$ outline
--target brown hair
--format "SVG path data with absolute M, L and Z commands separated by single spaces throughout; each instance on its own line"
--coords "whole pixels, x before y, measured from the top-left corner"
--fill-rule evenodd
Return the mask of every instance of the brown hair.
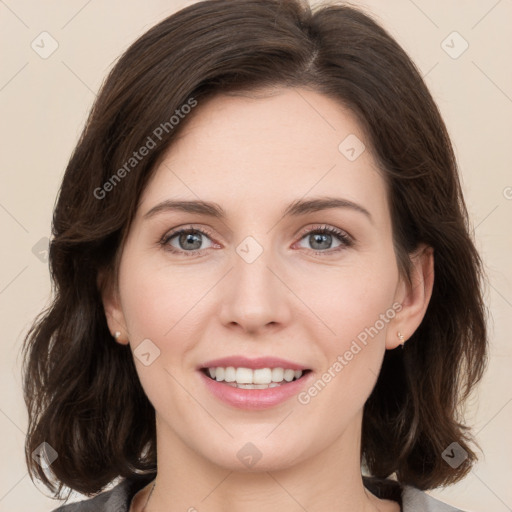
M 468 220 L 452 146 L 440 113 L 416 67 L 395 40 L 366 13 L 345 5 L 326 5 L 313 9 L 298 0 L 213 0 L 196 3 L 172 15 L 145 33 L 122 55 L 104 83 L 66 169 L 55 210 L 49 258 L 54 290 L 53 302 L 37 319 L 25 339 L 24 391 L 29 417 L 25 456 L 31 477 L 38 477 L 53 493 L 65 486 L 88 495 L 96 493 L 119 476 L 130 477 L 156 471 L 155 412 L 139 383 L 130 348 L 113 341 L 107 326 L 98 283 L 100 272 L 115 280 L 118 258 L 143 190 L 157 162 L 186 123 L 185 108 L 222 92 L 279 86 L 306 87 L 335 99 L 356 114 L 388 185 L 396 255 L 401 272 L 407 276 L 410 253 L 422 242 L 435 249 L 435 279 L 433 294 L 423 322 L 402 350 L 387 351 L 378 381 L 364 408 L 361 457 L 371 475 L 384 479 L 395 472 L 399 482 L 427 489 L 456 482 L 467 474 L 476 458 L 467 428 L 460 421 L 460 407 L 482 375 L 487 359 L 485 311 L 482 299 L 482 264 L 469 234 Z M 59 453 L 48 475 L 32 458 L 32 452 L 44 441 Z M 442 459 L 442 452 L 456 441 L 469 455 L 455 470 Z M 149 136 L 156 145 L 135 164 L 132 153 L 148 143 Z M 169 121 L 173 115 L 180 117 L 179 123 Z

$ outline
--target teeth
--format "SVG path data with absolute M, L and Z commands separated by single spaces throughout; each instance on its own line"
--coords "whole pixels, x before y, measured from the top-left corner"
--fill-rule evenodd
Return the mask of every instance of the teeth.
M 264 384 L 269 385 L 272 381 L 272 372 L 270 368 L 265 368 L 261 369 L 257 369 L 253 370 L 253 383 L 256 384 Z
M 284 372 L 283 368 L 276 368 L 272 369 L 272 381 L 275 382 L 281 382 L 283 379 Z
M 294 370 L 288 369 L 287 368 L 284 372 L 284 380 L 288 381 L 286 382 L 291 382 L 294 378 Z
M 221 382 L 223 381 L 238 387 L 243 387 L 247 389 L 263 389 L 267 387 L 274 387 L 285 381 L 290 382 L 301 377 L 303 373 L 301 370 L 286 369 L 280 368 L 267 368 L 253 369 L 242 367 L 237 368 L 231 367 L 213 367 L 207 369 L 211 378 Z
M 236 373 L 235 380 L 238 384 L 252 384 L 257 383 L 253 381 L 253 370 L 246 368 L 241 367 L 236 369 Z
M 236 379 L 236 369 L 233 367 L 228 367 L 225 369 L 224 380 L 227 382 L 234 382 Z
M 222 367 L 217 367 L 215 373 L 215 377 L 217 381 L 224 381 L 225 375 L 225 369 Z
M 234 387 L 244 389 L 265 389 L 277 387 L 282 385 L 282 383 L 275 383 L 273 382 L 269 384 L 238 384 L 235 382 L 225 383 L 231 387 Z

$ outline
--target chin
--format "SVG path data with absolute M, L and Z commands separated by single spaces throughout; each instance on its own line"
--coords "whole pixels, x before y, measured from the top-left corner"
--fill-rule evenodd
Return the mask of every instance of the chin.
M 261 436 L 250 442 L 249 438 L 246 434 L 242 440 L 233 439 L 229 444 L 225 446 L 225 450 L 215 450 L 214 454 L 210 450 L 204 456 L 209 459 L 211 463 L 220 467 L 226 470 L 245 473 L 256 473 L 261 472 L 286 470 L 300 463 L 301 458 L 305 458 L 305 454 L 297 450 L 297 446 L 304 446 L 303 442 L 292 443 L 288 442 L 289 446 L 284 446 L 284 440 L 277 438 L 271 441 Z M 216 448 L 223 445 L 215 444 Z

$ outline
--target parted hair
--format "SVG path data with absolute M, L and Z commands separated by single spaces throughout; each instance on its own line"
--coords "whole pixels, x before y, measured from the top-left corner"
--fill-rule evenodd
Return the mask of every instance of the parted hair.
M 102 303 L 102 287 L 116 281 L 120 253 L 143 191 L 158 162 L 192 116 L 183 114 L 217 94 L 277 87 L 304 87 L 336 100 L 356 116 L 387 185 L 397 264 L 403 276 L 409 277 L 411 253 L 423 242 L 434 249 L 434 283 L 431 301 L 421 324 L 402 349 L 387 350 L 377 382 L 363 409 L 361 463 L 374 478 L 395 477 L 400 483 L 426 490 L 462 480 L 477 459 L 476 442 L 463 420 L 463 407 L 487 365 L 486 311 L 483 301 L 484 274 L 482 262 L 473 242 L 453 147 L 439 111 L 417 67 L 391 35 L 370 14 L 352 6 L 333 3 L 313 7 L 301 0 L 209 0 L 195 3 L 164 19 L 134 42 L 116 62 L 102 86 L 67 166 L 54 209 L 49 255 L 52 295 L 49 305 L 35 320 L 24 339 L 23 387 L 29 420 L 24 452 L 31 477 L 42 481 L 57 498 L 65 488 L 92 496 L 119 477 L 139 478 L 157 471 L 155 412 L 139 381 L 130 347 L 115 342 L 108 328 Z M 443 460 L 443 451 L 456 442 L 468 455 L 456 469 Z M 46 442 L 58 455 L 45 470 L 32 454 Z M 132 160 L 135 151 L 147 144 L 150 137 L 154 144 L 136 163 Z

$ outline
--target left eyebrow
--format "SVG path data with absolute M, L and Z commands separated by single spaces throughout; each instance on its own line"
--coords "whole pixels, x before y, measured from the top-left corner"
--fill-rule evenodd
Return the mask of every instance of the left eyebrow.
M 366 216 L 370 222 L 373 222 L 372 216 L 368 210 L 362 206 L 352 201 L 343 198 L 323 197 L 315 198 L 295 201 L 288 206 L 285 211 L 283 216 L 298 216 L 313 212 L 336 208 L 351 209 Z
M 324 210 L 337 208 L 350 209 L 363 214 L 367 217 L 370 222 L 373 222 L 372 216 L 368 210 L 362 206 L 352 201 L 343 198 L 323 197 L 308 199 L 300 199 L 293 202 L 284 210 L 283 217 L 290 216 L 300 216 L 305 214 Z M 173 210 L 210 216 L 215 218 L 222 219 L 226 219 L 226 213 L 221 206 L 216 203 L 199 200 L 192 201 L 188 200 L 166 200 L 151 208 L 151 209 L 143 215 L 144 219 L 150 218 L 159 213 Z

